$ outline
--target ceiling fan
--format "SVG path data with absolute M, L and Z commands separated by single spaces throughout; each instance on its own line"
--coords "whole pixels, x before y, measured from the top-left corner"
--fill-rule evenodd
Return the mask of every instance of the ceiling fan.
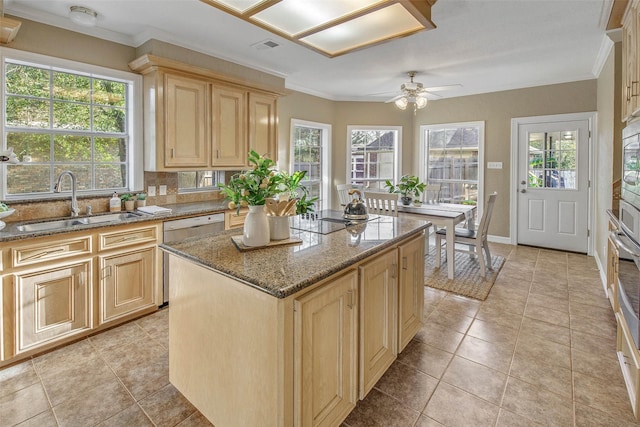
M 425 88 L 423 84 L 419 82 L 414 82 L 416 71 L 411 71 L 407 73 L 410 78 L 410 82 L 404 83 L 401 85 L 400 94 L 384 102 L 389 103 L 394 102 L 396 106 L 402 110 L 406 109 L 410 102 L 414 104 L 414 115 L 417 110 L 426 107 L 427 103 L 427 95 L 433 95 L 437 97 L 441 96 L 432 92 L 434 92 L 462 86 L 460 84 L 432 87 Z

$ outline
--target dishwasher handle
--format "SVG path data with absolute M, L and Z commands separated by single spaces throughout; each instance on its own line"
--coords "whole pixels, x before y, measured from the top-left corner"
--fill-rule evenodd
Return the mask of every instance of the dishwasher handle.
M 218 214 L 204 215 L 200 216 L 181 219 L 165 221 L 163 225 L 164 232 L 169 231 L 185 229 L 199 227 L 217 223 L 224 223 L 224 216 L 223 212 Z

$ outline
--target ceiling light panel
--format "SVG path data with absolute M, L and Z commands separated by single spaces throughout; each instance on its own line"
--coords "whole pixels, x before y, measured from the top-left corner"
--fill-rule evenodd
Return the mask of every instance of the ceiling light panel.
M 228 8 L 240 13 L 243 13 L 248 10 L 265 1 L 263 0 L 209 0 L 210 3 L 216 3 L 221 6 Z
M 423 29 L 423 25 L 419 22 L 400 4 L 395 4 L 336 26 L 300 39 L 304 43 L 308 44 L 333 56 L 339 55 L 366 45 L 414 33 Z
M 291 36 L 308 31 L 313 28 L 320 27 L 328 23 L 349 17 L 378 4 L 388 3 L 388 0 L 356 0 L 324 1 L 320 2 L 316 0 L 282 0 L 274 5 L 252 16 L 252 18 L 264 24 Z

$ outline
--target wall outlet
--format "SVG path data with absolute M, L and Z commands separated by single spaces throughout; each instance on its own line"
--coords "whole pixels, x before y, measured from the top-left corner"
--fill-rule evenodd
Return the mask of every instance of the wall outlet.
M 159 185 L 159 195 L 162 196 L 167 194 L 167 186 L 165 185 Z
M 156 186 L 148 186 L 148 188 L 147 193 L 149 197 L 153 197 L 156 196 Z
M 502 162 L 488 162 L 487 164 L 487 168 L 490 169 L 502 169 Z

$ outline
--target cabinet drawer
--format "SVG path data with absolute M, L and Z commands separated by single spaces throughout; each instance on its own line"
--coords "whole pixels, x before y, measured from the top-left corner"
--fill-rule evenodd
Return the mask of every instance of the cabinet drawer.
M 242 209 L 238 215 L 235 210 L 225 212 L 225 229 L 229 229 L 243 227 L 245 219 L 248 213 L 248 209 Z
M 156 242 L 158 238 L 158 226 L 149 226 L 147 227 L 142 227 L 99 234 L 99 251 L 110 249 L 123 247 L 145 243 Z
M 48 261 L 63 259 L 79 255 L 91 255 L 91 236 L 83 236 L 70 239 L 60 239 L 26 246 L 18 247 L 12 249 L 12 267 L 14 268 L 36 264 Z
M 618 357 L 635 417 L 638 417 L 639 398 L 638 391 L 640 371 L 640 357 L 623 315 L 619 311 L 616 315 L 618 325 L 617 330 L 617 349 Z

